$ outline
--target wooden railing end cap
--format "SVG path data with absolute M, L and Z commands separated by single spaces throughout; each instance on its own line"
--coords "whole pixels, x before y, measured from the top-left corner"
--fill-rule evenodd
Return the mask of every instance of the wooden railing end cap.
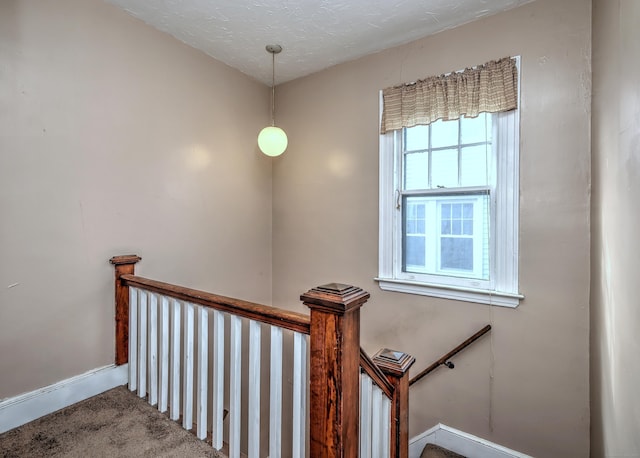
M 376 364 L 385 374 L 389 374 L 397 376 L 403 376 L 416 361 L 414 357 L 408 354 L 398 351 L 383 348 L 374 355 L 373 360 Z
M 313 288 L 300 296 L 301 301 L 306 305 L 312 309 L 319 309 L 325 311 L 337 313 L 345 313 L 361 306 L 368 300 L 370 294 L 358 287 L 335 282 L 336 283 L 330 283 Z
M 138 262 L 142 259 L 141 257 L 133 254 L 129 255 L 123 255 L 115 256 L 110 259 L 110 263 L 114 265 L 118 265 L 135 264 Z

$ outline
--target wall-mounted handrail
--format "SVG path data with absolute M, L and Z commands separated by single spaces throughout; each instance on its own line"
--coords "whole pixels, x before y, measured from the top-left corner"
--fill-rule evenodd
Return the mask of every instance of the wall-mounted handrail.
M 414 377 L 410 379 L 409 384 L 411 386 L 437 368 L 441 365 L 445 365 L 453 370 L 454 366 L 453 363 L 449 360 L 458 353 L 473 343 L 491 330 L 491 325 L 487 325 L 474 334 L 452 350 L 444 355 Z

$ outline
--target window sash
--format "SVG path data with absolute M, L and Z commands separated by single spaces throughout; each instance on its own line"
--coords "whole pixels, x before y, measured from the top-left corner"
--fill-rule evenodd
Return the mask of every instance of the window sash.
M 402 190 L 454 188 L 469 186 L 488 186 L 495 182 L 495 174 L 492 170 L 494 152 L 492 148 L 493 129 L 487 129 L 488 125 L 493 126 L 494 116 L 489 113 L 484 113 L 479 117 L 472 119 L 463 118 L 453 121 L 439 121 L 426 126 L 415 126 L 411 128 L 403 128 L 401 137 L 396 137 L 402 142 L 401 175 L 400 181 Z M 444 166 L 447 160 L 455 164 L 449 171 L 449 177 L 433 177 Z M 452 131 L 452 127 L 446 128 L 444 122 L 454 125 L 454 135 L 444 135 L 447 141 L 437 141 L 440 132 Z M 479 166 L 484 168 L 484 174 L 473 173 Z M 481 126 L 482 137 L 478 136 L 478 126 Z
M 398 249 L 399 258 L 394 266 L 394 277 L 417 281 L 448 282 L 455 284 L 473 281 L 476 287 L 480 280 L 485 287 L 489 286 L 491 267 L 491 251 L 489 247 L 491 225 L 489 188 L 461 193 L 425 193 L 402 196 L 400 225 L 401 245 Z M 471 235 L 442 234 L 442 206 L 446 204 L 460 205 L 465 204 L 473 205 L 472 216 L 473 222 Z M 472 266 L 470 270 L 443 267 L 442 250 L 443 239 L 462 239 L 464 238 L 472 239 Z M 410 264 L 408 245 L 408 238 L 417 239 L 421 237 L 424 245 L 424 265 Z M 422 231 L 416 230 L 408 224 L 410 219 L 409 211 L 413 206 L 424 205 L 424 227 Z M 488 227 L 483 229 L 485 222 Z

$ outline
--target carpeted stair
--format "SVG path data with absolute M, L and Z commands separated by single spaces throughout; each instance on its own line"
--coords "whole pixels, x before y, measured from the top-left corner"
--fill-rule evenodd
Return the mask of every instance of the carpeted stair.
M 434 444 L 428 443 L 423 450 L 422 455 L 421 453 L 420 458 L 467 458 L 462 455 L 456 453 Z

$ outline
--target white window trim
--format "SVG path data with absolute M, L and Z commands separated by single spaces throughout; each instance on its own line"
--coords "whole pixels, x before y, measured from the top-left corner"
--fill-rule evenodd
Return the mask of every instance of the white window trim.
M 397 174 L 395 157 L 398 153 L 396 149 L 400 143 L 395 141 L 396 131 L 380 135 L 380 149 L 379 164 L 380 170 L 379 197 L 379 273 L 375 279 L 383 290 L 421 295 L 507 307 L 517 307 L 524 296 L 518 292 L 518 238 L 519 206 L 519 132 L 520 121 L 519 110 L 515 110 L 511 116 L 496 115 L 497 130 L 499 138 L 494 135 L 494 142 L 509 149 L 513 147 L 518 154 L 510 155 L 498 148 L 497 152 L 498 164 L 497 176 L 502 178 L 502 188 L 517 190 L 516 192 L 496 192 L 495 237 L 491 238 L 492 262 L 502 267 L 500 269 L 492 268 L 492 287 L 487 289 L 421 282 L 397 278 L 394 272 L 394 267 L 400 260 L 396 258 L 401 255 L 396 242 L 401 236 L 398 232 L 394 214 L 397 210 L 396 180 Z M 516 63 L 520 74 L 520 60 L 517 56 Z M 380 114 L 382 111 L 382 90 L 380 96 Z

